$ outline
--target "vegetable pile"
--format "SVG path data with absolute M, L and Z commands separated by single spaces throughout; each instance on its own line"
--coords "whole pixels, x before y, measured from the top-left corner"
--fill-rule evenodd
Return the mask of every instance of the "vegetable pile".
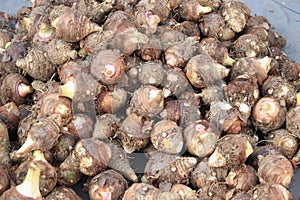
M 80 183 L 83 192 L 93 200 L 187 199 L 216 200 L 251 199 L 255 200 L 276 199 L 289 200 L 293 198 L 288 188 L 294 177 L 294 170 L 300 162 L 299 140 L 300 136 L 300 65 L 287 57 L 284 51 L 286 40 L 274 30 L 265 17 L 251 14 L 251 10 L 243 3 L 236 0 L 37 0 L 32 0 L 32 7 L 22 7 L 14 17 L 0 12 L 0 94 L 0 200 L 19 199 L 82 199 L 72 187 Z M 137 154 L 143 155 L 147 160 L 132 161 Z M 143 169 L 138 169 L 136 161 L 143 165 Z

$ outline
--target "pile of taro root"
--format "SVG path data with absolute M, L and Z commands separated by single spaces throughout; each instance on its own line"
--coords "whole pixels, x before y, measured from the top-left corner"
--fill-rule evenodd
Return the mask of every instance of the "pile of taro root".
M 0 87 L 0 200 L 31 199 L 56 199 L 69 200 L 81 199 L 80 192 L 94 200 L 195 200 L 230 200 L 246 199 L 261 200 L 289 200 L 294 198 L 288 188 L 294 178 L 294 170 L 300 162 L 299 140 L 300 136 L 300 65 L 286 56 L 284 49 L 287 40 L 276 32 L 265 17 L 254 15 L 245 4 L 236 0 L 38 0 L 32 0 L 32 6 L 21 8 L 14 17 L 2 12 L 0 16 Z

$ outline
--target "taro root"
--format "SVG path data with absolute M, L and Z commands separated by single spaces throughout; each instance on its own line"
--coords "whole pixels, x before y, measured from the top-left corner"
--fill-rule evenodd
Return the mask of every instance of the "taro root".
M 73 78 L 78 76 L 76 75 L 81 72 L 82 72 L 82 66 L 78 63 L 80 62 L 72 61 L 68 61 L 58 69 L 58 74 L 61 81 L 64 84 L 68 83 L 68 82 L 73 76 Z
M 170 68 L 165 71 L 165 77 L 162 84 L 163 88 L 163 94 L 165 98 L 173 95 L 178 96 L 182 93 L 188 89 L 188 87 L 191 87 L 184 73 L 180 68 L 174 67 L 175 68 Z
M 184 134 L 185 144 L 187 148 L 188 152 L 201 158 L 209 156 L 214 150 L 217 142 L 220 136 L 220 132 L 208 121 L 204 120 L 199 120 L 187 126 L 184 130 Z
M 250 143 L 246 138 L 241 135 L 237 134 L 230 134 L 224 136 L 220 138 L 214 151 L 212 155 L 210 155 L 208 163 L 210 167 L 227 167 L 230 169 L 234 169 L 239 168 L 241 164 L 245 163 L 249 155 L 253 152 L 253 148 Z
M 66 126 L 67 126 L 69 132 L 81 139 L 88 138 L 90 138 L 92 135 L 94 122 L 93 121 L 89 115 L 82 113 L 75 113 L 77 114 L 73 114 L 69 122 Z
M 46 195 L 53 190 L 56 185 L 57 181 L 57 176 L 56 169 L 45 159 L 44 155 L 41 151 L 37 150 L 36 149 L 33 153 L 33 158 L 39 162 L 40 171 L 39 188 L 42 196 Z M 28 161 L 23 161 L 14 172 L 16 177 L 16 184 L 20 184 L 24 181 L 26 173 L 28 170 L 30 166 L 30 160 L 26 160 Z
M 199 20 L 201 16 L 206 14 L 212 12 L 212 8 L 208 6 L 203 6 L 201 5 L 201 1 L 189 0 L 185 1 L 181 1 L 179 7 L 179 11 L 180 17 L 181 17 L 189 21 L 195 21 L 195 22 Z
M 41 174 L 40 164 L 38 162 L 39 160 L 40 159 L 36 158 L 30 162 L 28 168 L 24 181 L 22 183 L 12 187 L 8 190 L 3 193 L 0 199 L 2 200 L 11 199 L 27 199 L 38 200 L 42 200 L 42 196 L 39 187 L 40 174 Z
M 207 53 L 215 60 L 219 63 L 226 66 L 231 66 L 234 64 L 235 60 L 230 57 L 228 51 L 228 49 L 218 40 L 212 37 L 206 37 L 208 38 L 203 38 L 200 42 L 201 49 Z
M 78 10 L 77 10 L 74 5 L 72 8 L 68 7 L 65 8 L 63 13 L 62 14 L 51 21 L 51 25 L 56 29 L 58 36 L 63 38 L 66 42 L 77 42 L 79 41 L 91 33 L 99 31 L 103 30 L 102 29 L 98 24 L 91 22 L 89 18 L 82 13 L 82 12 Z
M 150 62 L 152 61 L 148 62 L 142 63 L 138 70 L 139 71 L 138 78 L 141 84 L 145 85 L 148 84 L 155 86 L 161 85 L 165 77 L 165 71 L 161 63 L 157 62 Z
M 286 114 L 285 119 L 286 117 L 286 129 L 299 138 L 300 138 L 300 128 L 299 130 L 300 125 L 297 119 L 299 119 L 300 113 L 300 93 L 297 93 L 296 96 L 296 103 L 295 107 L 290 108 Z
M 130 104 L 128 112 L 130 113 L 134 112 L 143 117 L 153 117 L 160 113 L 163 109 L 164 103 L 163 91 L 154 86 L 150 85 L 143 85 L 136 90 L 135 90 L 130 101 Z
M 96 112 L 101 113 L 117 113 L 127 102 L 127 92 L 122 88 L 118 88 L 120 87 L 116 86 L 112 89 L 114 90 L 108 90 L 108 89 L 103 87 L 103 90 L 98 94 L 96 99 L 95 102 L 95 106 Z
M 10 188 L 10 178 L 8 173 L 4 166 L 3 167 L 0 163 L 0 177 L 1 175 L 0 184 L 0 196 L 7 190 Z
M 77 52 L 76 50 L 72 48 L 71 43 L 68 43 L 61 39 L 53 39 L 47 44 L 46 53 L 48 60 L 52 63 L 56 65 L 61 65 L 70 60 L 70 59 L 74 59 L 73 60 L 77 58 Z
M 46 200 L 82 200 L 82 198 L 78 196 L 74 190 L 69 187 L 59 186 L 57 187 L 56 187 L 45 197 L 43 198 Z
M 187 78 L 194 87 L 199 88 L 205 88 L 205 87 L 213 85 L 216 81 L 220 80 L 225 77 L 229 75 L 229 69 L 228 69 L 214 61 L 212 57 L 205 53 L 201 53 L 201 54 L 195 56 L 190 59 L 187 64 L 185 68 Z
M 175 22 L 174 29 L 180 31 L 186 35 L 188 37 L 193 37 L 198 39 L 196 40 L 200 40 L 201 34 L 200 30 L 197 23 L 196 23 L 189 21 L 184 21 L 180 23 Z
M 25 143 L 28 133 L 28 131 L 30 128 L 33 121 L 36 120 L 36 114 L 31 113 L 31 114 L 20 120 L 19 125 L 18 123 L 18 128 L 17 132 L 18 140 L 21 144 Z
M 290 81 L 297 81 L 299 79 L 300 69 L 300 64 L 295 62 L 296 61 L 290 61 L 283 63 L 280 67 L 280 74 L 283 79 Z
M 212 101 L 211 104 L 209 112 L 207 114 L 206 119 L 208 120 L 216 126 L 218 130 L 223 131 L 227 133 L 238 133 L 241 131 L 242 127 L 247 125 L 247 115 L 245 120 L 238 110 L 238 108 L 234 107 L 230 104 L 222 101 Z
M 81 40 L 80 41 L 80 50 L 78 51 L 78 55 L 82 57 L 84 57 L 88 55 L 90 55 L 97 52 L 98 51 L 106 49 L 109 43 L 113 37 L 113 32 L 108 30 L 109 31 L 101 31 L 89 34 L 88 36 Z
M 233 66 L 232 70 L 231 71 L 231 79 L 233 79 L 239 75 L 246 74 L 247 74 L 256 78 L 257 78 L 257 83 L 260 85 L 262 85 L 264 81 L 268 78 L 268 73 L 270 69 L 271 59 L 271 58 L 267 56 L 263 58 L 253 58 L 247 57 L 238 59 Z
M 234 41 L 232 45 L 233 51 L 235 55 L 237 58 L 248 57 L 262 57 L 267 55 L 268 51 L 268 47 L 265 43 L 261 42 L 259 38 L 256 35 L 252 34 L 248 33 L 250 34 L 244 34 Z
M 181 184 L 174 184 L 171 189 L 170 192 L 177 193 L 181 196 L 182 200 L 183 199 L 195 200 L 198 199 L 196 191 L 193 190 L 189 187 L 185 185 Z
M 107 170 L 93 177 L 91 181 L 89 183 L 89 196 L 91 200 L 106 199 L 119 199 L 123 194 L 128 187 L 128 183 L 127 182 L 123 176 L 117 172 L 113 170 Z
M 162 53 L 162 47 L 160 41 L 156 36 L 153 35 L 148 38 L 148 42 L 146 43 L 141 44 L 138 50 L 137 49 L 137 54 L 144 60 L 148 61 L 153 60 L 158 60 L 160 57 Z
M 17 60 L 25 57 L 28 52 L 28 44 L 24 42 L 20 41 L 14 41 L 6 44 L 5 48 L 5 52 L 3 56 L 2 61 L 4 63 L 11 61 L 12 63 L 16 63 Z
M 197 96 L 201 97 L 202 103 L 205 105 L 210 105 L 212 102 L 217 101 L 225 100 L 224 87 L 227 85 L 224 83 L 220 83 L 222 84 L 217 84 L 210 86 L 207 87 L 202 89 L 201 93 L 197 94 Z
M 270 77 L 264 81 L 263 85 L 262 86 L 262 92 L 263 96 L 267 97 L 268 96 L 279 99 L 283 98 L 286 102 L 287 106 L 291 106 L 295 104 L 296 98 L 296 92 L 294 86 L 286 80 L 279 76 L 277 77 Z
M 125 151 L 119 143 L 113 140 L 109 140 L 105 142 L 110 148 L 113 156 L 111 158 L 108 164 L 108 167 L 123 175 L 126 178 L 131 181 L 136 182 L 138 181 L 138 178 L 133 169 L 130 165 L 129 159 L 130 159 Z
M 269 133 L 268 138 L 269 139 L 270 139 L 269 143 L 272 145 L 274 145 L 282 154 L 288 158 L 292 158 L 295 153 L 297 152 L 299 143 L 296 137 L 287 130 L 285 129 L 278 129 Z
M 62 163 L 72 151 L 77 141 L 77 137 L 74 135 L 68 132 L 61 132 L 61 133 L 56 144 L 55 145 L 51 150 L 54 160 L 55 165 L 58 165 Z
M 221 182 L 213 182 L 212 184 L 206 185 L 198 190 L 198 194 L 199 198 L 204 200 L 215 199 L 224 199 L 228 191 L 227 185 L 225 183 Z
M 116 135 L 121 141 L 122 145 L 124 149 L 127 153 L 131 153 L 146 146 L 149 143 L 152 126 L 153 121 L 148 119 L 144 119 L 140 116 L 134 113 L 132 113 L 126 117 L 122 123 L 120 127 L 116 133 Z
M 170 154 L 177 154 L 181 152 L 183 145 L 183 143 L 182 128 L 177 125 L 174 121 L 168 120 L 161 120 L 154 125 L 151 132 L 151 138 L 150 138 L 152 143 L 156 149 L 162 152 Z
M 123 76 L 126 69 L 126 65 L 125 65 L 123 57 L 118 51 L 114 50 L 102 50 L 97 53 L 94 58 L 91 64 L 91 74 L 98 80 L 104 84 L 116 84 L 121 78 Z
M 170 67 L 183 67 L 188 61 L 191 58 L 199 53 L 199 47 L 195 45 L 198 42 L 195 37 L 187 37 L 184 41 L 168 46 L 168 47 L 165 51 L 165 56 L 166 64 Z
M 159 35 L 158 36 L 160 40 L 161 44 L 163 48 L 163 50 L 166 50 L 169 46 L 185 40 L 186 36 L 185 34 L 179 31 L 174 30 L 170 30 L 167 28 L 161 30 Z
M 116 131 L 119 126 L 120 122 L 120 120 L 115 114 L 105 113 L 106 114 L 98 115 L 97 114 L 96 121 L 94 127 L 94 129 L 92 135 L 95 138 L 101 139 L 105 139 L 112 138 L 115 134 Z
M 226 183 L 228 184 L 229 188 L 233 188 L 237 191 L 247 191 L 251 189 L 256 185 L 258 180 L 255 169 L 251 166 L 250 165 L 242 164 L 240 168 L 238 169 L 232 169 L 228 174 L 226 178 Z
M 279 184 L 270 184 L 266 183 L 268 184 L 260 184 L 253 188 L 252 192 L 251 190 L 252 198 L 250 199 L 257 200 L 274 199 L 291 200 L 293 199 L 292 194 L 283 186 Z
M 32 77 L 36 79 L 44 81 L 49 80 L 51 76 L 55 73 L 56 69 L 54 65 L 49 61 L 43 50 L 37 47 L 33 47 L 27 54 L 24 58 L 21 58 L 16 61 L 16 66 L 17 66 L 22 69 Z
M 257 81 L 256 79 L 246 74 L 242 75 L 240 75 L 236 77 L 228 83 L 228 85 L 224 87 L 225 94 L 227 100 L 230 104 L 239 108 L 240 112 L 247 114 L 250 116 L 251 109 L 255 104 L 259 97 L 259 90 L 258 86 Z
M 142 177 L 142 181 L 145 182 L 159 185 L 160 184 L 169 183 L 173 184 L 176 183 L 180 183 L 184 184 L 188 183 L 190 174 L 195 167 L 197 163 L 197 159 L 193 157 L 188 157 L 172 155 L 160 152 L 152 155 L 146 164 L 144 176 Z
M 0 47 L 1 49 L 5 49 L 6 44 L 9 42 L 10 42 L 11 38 L 11 34 L 8 30 L 4 29 L 3 28 L 0 32 Z
M 269 131 L 275 130 L 279 128 L 284 124 L 285 120 L 286 108 L 285 101 L 283 100 L 279 100 L 269 97 L 264 97 L 260 99 L 259 99 L 255 105 L 253 109 L 252 116 L 252 121 L 255 127 L 259 129 L 264 133 L 266 133 Z
M 199 189 L 212 184 L 216 182 L 224 182 L 226 177 L 228 173 L 228 170 L 224 167 L 219 168 L 211 167 L 209 166 L 207 157 L 206 157 L 200 161 L 192 172 L 191 175 L 191 183 L 194 188 Z
M 59 97 L 59 93 L 55 92 L 56 93 L 44 93 L 43 95 L 37 104 L 39 108 L 39 111 L 38 116 L 41 117 L 46 117 L 50 116 L 54 114 L 58 114 L 61 116 L 63 125 L 67 124 L 71 117 L 72 111 L 72 102 L 69 98 L 60 96 Z
M 65 186 L 70 186 L 75 184 L 79 181 L 81 177 L 81 173 L 89 176 L 93 176 L 105 170 L 107 166 L 112 155 L 109 146 L 103 142 L 97 139 L 93 138 L 89 138 L 87 139 L 82 139 L 78 141 L 73 150 L 68 156 L 60 165 L 58 168 L 58 184 Z
M 1 100 L 3 104 L 7 103 L 11 101 L 12 101 L 18 106 L 27 102 L 26 96 L 33 92 L 32 88 L 25 77 L 19 74 L 15 73 L 10 73 L 12 74 L 9 74 L 3 79 L 1 87 Z
M 161 21 L 160 17 L 157 15 L 153 14 L 153 12 L 144 10 L 136 11 L 134 21 L 137 28 L 137 29 L 143 33 L 150 35 L 156 32 L 157 30 L 158 25 Z
M 111 0 L 106 0 L 99 2 L 95 0 L 82 0 L 78 3 L 79 8 L 78 9 L 84 13 L 92 22 L 101 23 L 105 20 L 106 15 L 113 9 L 113 5 Z
M 234 38 L 235 36 L 235 32 L 231 29 L 227 27 L 226 27 L 224 18 L 219 14 L 214 12 L 205 15 L 202 17 L 199 23 L 199 27 L 201 31 L 201 33 L 205 36 L 217 38 L 221 40 L 230 40 Z
M 171 100 L 166 102 L 164 109 L 160 114 L 160 118 L 161 117 L 166 120 L 171 120 L 177 123 L 180 127 L 184 127 L 192 123 L 193 123 L 201 118 L 199 108 L 199 106 L 190 104 L 187 100 Z
M 18 108 L 16 104 L 13 102 L 9 102 L 0 107 L 0 120 L 2 120 L 5 124 L 7 127 L 8 131 L 13 133 L 17 131 L 21 118 L 25 117 L 26 116 L 22 116 L 22 110 Z
M 50 150 L 56 143 L 58 139 L 60 131 L 61 120 L 61 116 L 59 114 L 55 114 L 45 118 L 39 118 L 33 121 L 29 128 L 27 132 L 27 137 L 25 141 L 19 149 L 11 153 L 11 158 L 22 158 L 24 157 L 30 152 L 37 149 L 44 151 Z
M 9 136 L 8 133 L 7 127 L 0 119 L 0 165 L 7 166 L 9 166 L 10 160 L 9 154 L 10 146 Z M 1 186 L 0 188 L 1 190 Z
M 151 11 L 153 14 L 158 16 L 161 20 L 161 22 L 163 22 L 168 18 L 170 10 L 167 0 L 158 1 L 158 0 L 151 1 L 145 0 L 140 0 L 135 6 L 136 9 L 140 11 Z
M 262 156 L 257 157 L 259 160 L 258 165 L 258 169 L 257 174 L 259 178 L 260 183 L 279 184 L 284 185 L 282 186 L 288 187 L 292 180 L 294 171 L 292 163 L 284 156 L 282 155 L 268 155 L 264 157 Z
M 225 2 L 221 5 L 220 10 L 221 14 L 224 18 L 227 26 L 231 28 L 234 32 L 238 33 L 244 30 L 245 25 L 246 26 L 249 16 L 250 18 L 251 11 L 244 3 L 236 0 L 230 0 Z

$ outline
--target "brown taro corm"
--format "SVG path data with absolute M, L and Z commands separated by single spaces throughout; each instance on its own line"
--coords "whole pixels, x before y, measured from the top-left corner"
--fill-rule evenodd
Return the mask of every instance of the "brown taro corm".
M 59 186 L 55 188 L 45 197 L 43 198 L 46 200 L 82 200 L 82 198 L 76 194 L 76 192 L 72 189 L 69 187 Z
M 6 44 L 11 41 L 11 33 L 6 29 L 2 29 L 0 32 L 0 48 L 4 49 Z
M 185 199 L 194 200 L 198 199 L 196 191 L 190 188 L 190 187 L 183 184 L 176 183 L 178 184 L 174 184 L 171 189 L 170 192 L 177 193 L 181 196 L 182 199 Z
M 113 170 L 107 170 L 100 173 L 93 177 L 91 181 L 89 183 L 89 196 L 91 200 L 106 199 L 116 199 L 120 198 L 124 193 L 126 189 L 127 191 L 128 185 L 127 180 L 120 174 L 117 172 Z
M 10 188 L 10 181 L 11 183 L 10 177 L 7 170 L 4 166 L 5 165 L 0 164 L 0 177 L 1 175 L 0 184 L 0 196 L 7 190 Z
M 20 120 L 24 117 L 21 112 L 22 112 L 21 107 L 20 110 L 14 102 L 9 102 L 1 106 L 0 107 L 0 119 L 4 122 L 7 127 L 8 131 L 13 133 L 17 131 L 19 124 Z
M 143 60 L 148 61 L 153 60 L 151 61 L 160 59 L 160 57 L 162 53 L 162 47 L 159 38 L 156 37 L 158 36 L 152 35 L 149 37 L 148 38 L 148 42 L 146 43 L 142 43 L 139 48 L 136 52 Z
M 179 7 L 179 11 L 180 17 L 187 20 L 196 22 L 197 21 L 201 18 L 201 16 L 206 14 L 212 12 L 212 8 L 208 6 L 203 6 L 200 1 L 188 0 L 186 1 L 181 1 Z
M 93 137 L 100 139 L 106 139 L 114 137 L 115 134 L 117 130 L 120 125 L 120 119 L 114 114 L 108 113 L 104 113 L 106 114 L 98 115 L 97 114 L 96 120 L 92 134 Z
M 252 196 L 252 199 L 258 200 L 271 199 L 278 199 L 287 200 L 291 200 L 293 199 L 292 195 L 288 190 L 288 189 L 283 186 L 279 184 L 269 184 L 261 183 L 254 187 L 252 191 L 250 192 Z
M 285 119 L 286 123 L 286 127 L 288 131 L 295 135 L 299 138 L 300 137 L 300 133 L 299 129 L 300 125 L 297 119 L 299 118 L 300 114 L 300 93 L 297 93 L 296 96 L 296 103 L 295 107 L 290 108 L 286 114 Z
M 72 134 L 77 138 L 83 139 L 86 138 L 90 138 L 92 135 L 94 125 L 94 121 L 93 120 L 89 115 L 82 113 L 75 113 L 77 114 L 73 114 L 70 120 L 66 126 L 68 130 L 68 132 Z
M 155 86 L 161 85 L 165 78 L 165 70 L 161 62 L 151 61 L 143 63 L 138 67 L 138 78 L 141 84 L 149 84 Z

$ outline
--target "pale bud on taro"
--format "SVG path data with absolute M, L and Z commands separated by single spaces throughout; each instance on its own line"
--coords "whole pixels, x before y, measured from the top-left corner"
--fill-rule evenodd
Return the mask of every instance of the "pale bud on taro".
M 124 74 L 126 67 L 122 54 L 115 50 L 102 50 L 97 53 L 94 58 L 91 64 L 91 73 L 93 77 L 94 77 L 104 84 L 112 85 L 118 82 Z
M 285 187 L 288 187 L 291 182 L 294 175 L 294 171 L 292 163 L 284 156 L 282 155 L 268 155 L 264 157 L 262 156 L 259 157 L 258 169 L 257 174 L 261 183 L 278 184 L 280 184 Z
M 7 75 L 2 82 L 1 89 L 1 100 L 3 104 L 12 101 L 18 106 L 22 104 L 26 103 L 26 96 L 33 92 L 33 88 L 30 86 L 28 81 L 21 75 L 16 73 L 12 73 L 8 75 Z
M 157 29 L 157 27 L 161 20 L 159 16 L 158 15 L 154 15 L 151 11 L 138 11 L 136 12 L 135 21 L 136 27 L 142 32 L 149 35 L 155 33 Z
M 264 97 L 260 99 L 259 99 L 257 103 L 255 105 L 253 109 L 252 121 L 254 125 L 258 128 L 264 133 L 268 132 L 269 131 L 274 130 L 280 127 L 284 124 L 285 120 L 286 108 L 284 100 L 279 100 L 272 98 L 268 97 Z
M 35 35 L 33 39 L 33 40 L 37 40 L 41 42 L 49 42 L 53 37 L 54 39 L 55 33 L 55 29 L 50 25 L 44 22 L 43 22 L 39 25 L 39 29 Z

